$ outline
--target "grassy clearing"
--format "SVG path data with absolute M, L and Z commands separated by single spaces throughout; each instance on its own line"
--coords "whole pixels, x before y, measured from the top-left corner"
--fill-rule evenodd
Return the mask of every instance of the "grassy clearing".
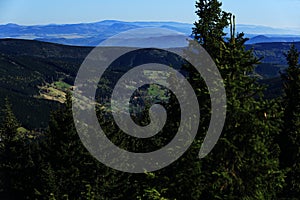
M 56 88 L 60 90 L 65 91 L 69 89 L 70 89 L 71 85 L 68 84 L 62 81 L 56 81 L 58 82 L 54 82 L 53 84 Z
M 35 98 L 47 99 L 48 100 L 57 101 L 61 103 L 64 103 L 66 99 L 66 91 L 70 89 L 71 87 L 72 86 L 62 81 L 58 81 L 53 83 L 44 85 L 45 86 L 39 86 L 40 92 L 39 90 L 40 95 Z

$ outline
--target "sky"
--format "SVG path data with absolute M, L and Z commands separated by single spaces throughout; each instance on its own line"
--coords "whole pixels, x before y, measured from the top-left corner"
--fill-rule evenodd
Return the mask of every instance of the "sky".
M 51 24 L 79 23 L 84 22 L 93 22 L 111 19 L 125 21 L 172 21 L 192 23 L 197 19 L 195 12 L 195 0 L 0 0 L 0 24 L 14 23 L 24 25 Z M 238 24 L 262 25 L 283 28 L 292 28 L 300 30 L 300 0 L 222 0 L 223 5 L 222 7 L 225 11 L 229 11 L 235 14 Z

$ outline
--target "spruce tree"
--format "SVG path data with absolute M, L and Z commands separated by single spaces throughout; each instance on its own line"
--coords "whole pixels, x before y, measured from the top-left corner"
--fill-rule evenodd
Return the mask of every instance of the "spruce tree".
M 80 178 L 81 174 L 80 167 L 85 163 L 85 153 L 74 126 L 71 107 L 71 94 L 68 92 L 65 104 L 59 109 L 51 114 L 49 125 L 49 130 L 43 142 L 43 169 L 40 175 L 41 180 L 43 183 L 40 187 L 36 188 L 38 194 L 44 196 L 48 196 L 52 193 L 55 197 L 60 199 L 67 195 L 72 198 L 80 194 L 80 191 L 85 191 L 83 181 L 85 181 L 85 177 Z
M 36 198 L 42 198 L 71 199 L 86 199 L 89 195 L 96 199 L 116 199 L 116 197 L 122 198 L 125 196 L 119 190 L 124 189 L 119 186 L 123 184 L 124 188 L 128 187 L 126 178 L 121 183 L 120 178 L 124 176 L 121 172 L 117 172 L 103 165 L 92 156 L 83 145 L 75 128 L 72 112 L 72 99 L 71 92 L 67 92 L 66 101 L 62 107 L 51 114 L 49 125 L 49 130 L 45 137 L 42 147 L 43 155 L 43 164 L 42 169 L 39 173 L 39 178 L 41 181 L 41 185 L 36 188 Z
M 278 146 L 274 142 L 275 136 L 279 133 L 280 123 L 280 112 L 278 113 L 278 106 L 277 102 L 264 100 L 261 92 L 262 88 L 257 84 L 257 80 L 253 77 L 254 68 L 259 60 L 255 58 L 251 50 L 247 52 L 244 45 L 247 40 L 242 33 L 235 36 L 235 23 L 232 15 L 221 10 L 221 3 L 216 0 L 199 0 L 197 3 L 199 21 L 195 23 L 194 34 L 199 43 L 204 47 L 213 58 L 223 77 L 226 89 L 227 97 L 227 116 L 225 126 L 222 135 L 213 151 L 204 159 L 202 165 L 203 181 L 201 186 L 203 191 L 202 195 L 202 199 L 271 199 L 276 197 L 277 192 L 282 185 L 283 179 L 283 175 L 279 168 L 278 154 L 279 154 Z M 226 39 L 224 29 L 230 24 L 231 35 Z
M 283 100 L 284 114 L 284 125 L 280 136 L 281 152 L 281 165 L 287 172 L 286 185 L 283 191 L 283 196 L 287 198 L 298 198 L 300 194 L 300 153 L 300 70 L 298 62 L 299 58 L 299 53 L 295 46 L 296 45 L 292 45 L 289 51 L 286 56 L 289 67 L 287 68 L 286 73 L 282 75 L 284 86 L 285 96 Z
M 20 140 L 20 136 L 17 131 L 18 123 L 12 111 L 11 106 L 7 98 L 5 101 L 5 106 L 3 112 L 5 116 L 1 126 L 0 133 L 1 145 L 0 143 L 1 153 L 1 177 L 0 182 L 2 191 L 1 192 L 4 198 L 14 198 L 16 194 L 15 194 L 18 189 L 16 184 L 16 180 L 18 173 L 18 171 L 21 167 L 17 161 L 18 156 L 18 152 L 17 148 L 21 146 Z
M 3 110 L 4 118 L 0 127 L 0 177 L 0 199 L 24 199 L 28 198 L 32 195 L 33 191 L 32 187 L 33 181 L 33 168 L 34 164 L 30 155 L 30 147 L 29 142 L 26 138 L 25 134 L 19 132 L 18 129 L 20 126 L 12 110 L 12 107 L 7 98 Z
M 230 13 L 222 11 L 221 7 L 222 3 L 216 0 L 200 0 L 196 2 L 196 13 L 199 18 L 194 24 L 193 33 L 194 38 L 199 42 L 214 59 L 219 55 L 220 51 L 220 47 L 221 47 L 223 43 L 223 39 L 226 35 L 223 28 L 228 27 L 229 23 L 228 19 L 230 18 Z

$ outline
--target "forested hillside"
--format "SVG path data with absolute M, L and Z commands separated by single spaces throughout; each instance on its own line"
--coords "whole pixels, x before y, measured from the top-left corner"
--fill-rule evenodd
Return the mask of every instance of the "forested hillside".
M 1 96 L 8 97 L 14 106 L 13 109 L 21 123 L 28 128 L 46 128 L 48 123 L 49 117 L 44 113 L 50 113 L 51 110 L 57 108 L 58 104 L 63 102 L 59 96 L 64 96 L 64 88 L 59 87 L 63 84 L 71 86 L 73 83 L 77 72 L 84 59 L 93 48 L 87 47 L 80 47 L 68 46 L 28 40 L 2 39 L 0 42 L 0 52 L 1 72 L 0 88 Z M 254 55 L 259 58 L 263 58 L 260 64 L 256 67 L 255 71 L 258 75 L 264 84 L 271 84 L 270 89 L 273 92 L 267 92 L 268 96 L 275 97 L 281 94 L 282 86 L 279 76 L 279 72 L 284 72 L 287 66 L 285 55 L 290 47 L 291 43 L 265 43 L 267 44 L 246 45 L 246 49 L 254 48 Z M 296 47 L 300 50 L 300 43 L 296 43 Z M 2 105 L 4 102 L 4 98 L 0 99 Z
M 98 199 L 154 199 L 158 200 L 189 199 L 244 199 L 300 199 L 300 78 L 299 55 L 300 43 L 278 43 L 245 45 L 247 40 L 243 33 L 236 33 L 235 15 L 222 10 L 222 3 L 217 0 L 197 0 L 196 5 L 197 20 L 192 30 L 195 41 L 207 51 L 214 61 L 222 77 L 226 92 L 227 109 L 225 124 L 217 144 L 206 157 L 199 159 L 199 152 L 210 123 L 212 113 L 209 89 L 204 80 L 191 64 L 186 62 L 169 52 L 156 49 L 130 53 L 120 57 L 105 73 L 104 77 L 99 80 L 95 106 L 99 124 L 111 142 L 124 150 L 147 153 L 163 147 L 174 138 L 179 128 L 181 117 L 180 103 L 175 94 L 158 85 L 152 84 L 139 88 L 130 99 L 130 115 L 136 124 L 144 126 L 150 123 L 149 111 L 151 104 L 158 103 L 166 109 L 167 118 L 165 127 L 155 136 L 143 139 L 127 135 L 118 126 L 112 114 L 110 100 L 114 84 L 130 69 L 143 63 L 159 62 L 171 66 L 184 75 L 195 92 L 201 114 L 196 138 L 186 152 L 177 160 L 165 168 L 153 172 L 129 173 L 115 170 L 103 164 L 93 157 L 83 144 L 77 132 L 73 116 L 72 108 L 74 81 L 80 66 L 92 48 L 67 46 L 36 41 L 6 39 L 0 40 L 0 103 L 1 107 L 0 136 L 0 199 L 48 199 L 52 200 L 65 199 L 93 200 Z M 164 81 L 172 85 L 174 76 Z M 231 30 L 228 38 L 223 39 L 227 34 L 225 28 Z M 82 110 L 89 106 L 83 102 Z M 151 76 L 157 76 L 154 71 Z M 265 84 L 269 85 L 266 91 Z
M 91 48 L 71 47 L 35 41 L 17 40 L 0 40 L 0 54 L 1 72 L 0 89 L 1 97 L 0 102 L 3 106 L 5 97 L 9 98 L 11 102 L 14 106 L 13 109 L 21 123 L 28 128 L 46 128 L 48 125 L 50 111 L 56 109 L 58 105 L 58 101 L 55 101 L 51 98 L 46 99 L 41 97 L 42 87 L 57 82 L 64 82 L 72 85 L 78 69 L 85 57 L 90 52 Z M 52 97 L 57 94 L 53 94 Z

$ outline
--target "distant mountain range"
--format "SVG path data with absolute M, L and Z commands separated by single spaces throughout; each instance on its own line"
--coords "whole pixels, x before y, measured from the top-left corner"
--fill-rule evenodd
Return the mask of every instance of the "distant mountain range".
M 174 22 L 127 22 L 112 20 L 106 20 L 99 22 L 91 23 L 69 24 L 60 24 L 62 25 L 55 24 L 43 25 L 25 26 L 13 24 L 0 25 L 0 38 L 28 39 L 51 42 L 60 44 L 80 46 L 96 46 L 103 41 L 110 37 L 122 32 L 139 28 L 164 28 L 183 33 L 188 36 L 191 36 L 193 24 Z M 285 29 L 273 28 L 264 26 L 244 25 L 237 25 L 237 31 L 246 33 L 246 37 L 250 38 L 247 44 L 265 43 L 272 42 L 293 42 L 300 41 L 300 30 Z M 165 41 L 165 37 L 168 36 L 161 33 L 161 35 L 155 35 L 160 38 L 161 41 Z M 171 43 L 176 44 L 177 38 L 172 36 Z M 143 38 L 151 38 L 150 36 L 144 35 Z M 153 41 L 149 41 L 150 44 Z
M 25 26 L 21 26 L 16 24 L 12 24 L 0 25 L 0 38 L 30 39 L 35 40 L 50 42 L 69 45 L 84 46 L 97 46 L 101 42 L 119 33 L 130 30 L 140 28 L 146 28 L 150 27 L 155 28 L 164 28 L 180 32 L 185 34 L 190 35 L 192 30 L 192 25 L 183 23 L 171 22 L 126 22 L 111 20 L 106 20 L 101 22 L 91 23 L 69 24 L 59 25 L 53 24 L 47 25 Z M 163 33 L 156 37 L 166 37 Z

